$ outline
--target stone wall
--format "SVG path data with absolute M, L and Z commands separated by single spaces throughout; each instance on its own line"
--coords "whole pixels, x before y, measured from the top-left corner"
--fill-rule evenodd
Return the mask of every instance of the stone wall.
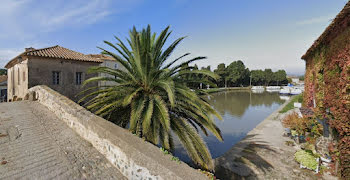
M 76 103 L 80 97 L 75 96 L 81 91 L 90 87 L 98 86 L 98 83 L 91 83 L 84 87 L 80 84 L 76 84 L 76 73 L 81 71 L 82 75 L 82 82 L 87 79 L 97 76 L 97 74 L 88 74 L 87 72 L 89 68 L 95 66 L 99 66 L 99 63 L 93 62 L 89 62 L 73 60 L 69 60 L 49 58 L 33 57 L 29 57 L 28 66 L 29 80 L 28 84 L 28 88 L 30 88 L 39 85 L 45 85 L 75 101 Z M 58 85 L 53 85 L 53 71 L 60 72 L 60 79 Z
M 114 165 L 118 169 L 129 179 L 143 179 L 147 180 L 160 179 L 182 179 L 199 180 L 206 179 L 206 176 L 195 170 L 184 163 L 179 163 L 171 160 L 171 156 L 163 154 L 158 148 L 151 144 L 146 142 L 132 134 L 128 131 L 106 120 L 91 113 L 72 101 L 66 97 L 59 94 L 46 86 L 35 86 L 30 89 L 30 99 L 38 100 L 42 104 L 52 111 L 59 118 L 65 122 L 81 136 L 88 141 Z

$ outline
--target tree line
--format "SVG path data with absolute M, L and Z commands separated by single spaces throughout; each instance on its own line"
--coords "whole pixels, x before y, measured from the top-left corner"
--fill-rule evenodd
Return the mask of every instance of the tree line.
M 278 70 L 274 72 L 270 69 L 266 69 L 262 70 L 261 69 L 255 70 L 249 70 L 244 64 L 241 60 L 234 61 L 227 66 L 223 63 L 219 64 L 216 69 L 212 71 L 220 77 L 214 82 L 217 84 L 208 84 L 192 83 L 188 84 L 189 87 L 198 89 L 199 88 L 206 88 L 208 85 L 212 87 L 216 85 L 218 87 L 237 87 L 250 86 L 250 85 L 254 86 L 258 86 L 262 85 L 266 86 L 273 85 L 284 85 L 288 84 L 287 74 L 285 70 Z M 205 78 L 203 79 L 200 77 L 194 77 L 196 75 L 187 76 L 183 78 L 190 79 L 199 79 L 206 80 Z M 203 67 L 200 70 L 211 71 L 211 66 Z M 198 65 L 194 65 L 191 70 L 198 70 Z M 182 67 L 183 69 L 190 68 L 188 65 Z
M 7 75 L 7 70 L 5 69 L 0 68 L 0 76 L 3 75 Z

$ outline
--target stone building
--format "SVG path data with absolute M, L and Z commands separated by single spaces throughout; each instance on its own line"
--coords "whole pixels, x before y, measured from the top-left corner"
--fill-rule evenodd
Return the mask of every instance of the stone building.
M 337 147 L 340 153 L 339 159 L 340 165 L 340 170 L 343 178 L 346 179 L 350 178 L 350 156 L 349 152 L 350 146 L 350 2 L 348 2 L 340 13 L 335 18 L 332 23 L 328 26 L 322 34 L 307 51 L 306 54 L 302 56 L 306 63 L 305 83 L 304 102 L 304 106 L 313 109 L 317 118 L 323 120 L 333 128 L 335 137 L 337 140 Z
M 51 47 L 40 49 L 26 48 L 25 51 L 7 63 L 5 67 L 8 69 L 8 92 L 7 90 L 8 101 L 25 98 L 29 88 L 38 85 L 46 85 L 65 96 L 75 101 L 79 99 L 76 95 L 83 90 L 82 83 L 85 80 L 91 77 L 97 76 L 97 74 L 87 74 L 88 67 L 99 66 L 102 62 L 102 60 L 58 46 Z M 89 84 L 86 88 L 93 86 L 97 86 L 97 83 L 93 84 Z
M 7 99 L 7 77 L 6 75 L 2 75 L 1 77 L 0 75 L 0 102 L 6 101 Z

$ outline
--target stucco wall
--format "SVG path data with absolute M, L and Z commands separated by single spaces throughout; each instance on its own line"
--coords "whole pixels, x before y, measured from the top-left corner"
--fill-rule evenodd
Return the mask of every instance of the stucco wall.
M 97 76 L 96 74 L 87 74 L 88 68 L 99 65 L 99 63 L 89 62 L 76 61 L 72 60 L 52 59 L 34 57 L 30 57 L 28 65 L 29 69 L 29 82 L 28 86 L 29 88 L 33 87 L 37 85 L 46 85 L 58 92 L 62 94 L 75 101 L 79 100 L 80 97 L 75 96 L 84 89 L 94 86 L 97 86 L 97 83 L 91 83 L 83 88 L 82 85 L 76 85 L 76 72 L 82 72 L 82 81 L 92 77 Z M 52 71 L 56 71 L 60 72 L 60 81 L 59 85 L 53 85 L 53 78 Z
M 179 163 L 171 160 L 171 156 L 163 154 L 157 147 L 137 137 L 126 130 L 104 119 L 93 114 L 67 98 L 54 91 L 46 86 L 35 86 L 30 89 L 32 96 L 35 96 L 38 101 L 52 111 L 59 118 L 65 122 L 81 136 L 88 141 L 99 151 L 118 169 L 129 179 L 143 179 L 147 180 L 164 179 L 168 180 L 177 179 L 200 180 L 207 179 L 207 177 L 184 163 Z
M 22 100 L 27 93 L 28 91 L 28 60 L 26 59 L 23 60 L 20 60 L 20 62 L 16 64 L 12 67 L 8 69 L 8 82 L 7 80 L 8 86 L 7 92 L 8 96 L 8 100 L 12 100 L 14 97 L 15 96 L 18 98 L 22 98 Z
M 104 62 L 99 65 L 102 67 L 108 67 L 113 69 L 117 69 L 124 70 L 124 69 L 121 64 L 116 61 L 112 60 L 104 59 L 102 59 L 103 61 Z M 117 83 L 110 81 L 101 81 L 98 83 L 100 87 L 107 86 L 115 85 Z M 114 77 L 115 76 L 104 73 L 100 73 L 99 76 L 103 77 L 107 77 L 114 78 Z

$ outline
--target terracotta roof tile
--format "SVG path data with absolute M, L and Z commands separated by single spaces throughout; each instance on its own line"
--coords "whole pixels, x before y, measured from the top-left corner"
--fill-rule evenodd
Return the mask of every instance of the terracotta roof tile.
M 29 48 L 24 52 L 14 58 L 5 65 L 6 69 L 11 67 L 18 62 L 15 60 L 19 57 L 24 56 L 32 56 L 41 57 L 54 58 L 72 60 L 88 62 L 95 62 L 100 63 L 104 62 L 100 59 L 89 56 L 66 48 L 57 45 L 55 46 L 39 49 Z
M 321 35 L 313 44 L 302 57 L 302 59 L 306 60 L 309 55 L 315 50 L 316 50 L 319 45 L 323 43 L 334 29 L 339 26 L 340 23 L 346 18 L 348 18 L 350 21 L 350 2 L 349 0 L 341 11 L 335 18 L 332 22 L 325 30 Z M 341 26 L 341 28 L 345 28 L 347 26 Z M 350 25 L 350 22 L 347 24 Z
M 71 50 L 57 45 L 57 46 L 50 47 L 41 49 L 36 49 L 29 51 L 24 52 L 22 55 L 29 56 L 47 57 L 52 58 L 56 58 L 72 60 L 84 61 L 97 62 L 102 62 L 102 61 L 84 54 L 74 51 Z
M 112 57 L 107 55 L 101 54 L 89 54 L 87 55 L 93 58 L 98 59 L 103 61 L 104 60 L 116 60 Z

